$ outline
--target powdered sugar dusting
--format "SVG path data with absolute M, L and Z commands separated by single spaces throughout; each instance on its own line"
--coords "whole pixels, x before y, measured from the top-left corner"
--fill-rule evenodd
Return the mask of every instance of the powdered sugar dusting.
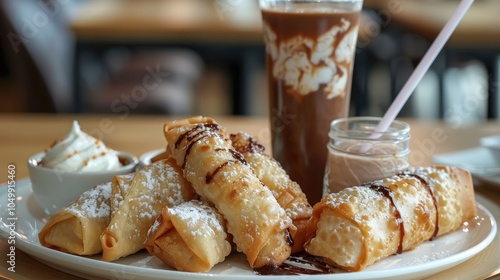
M 269 189 L 262 185 L 261 181 L 256 177 L 250 166 L 240 160 L 232 151 L 234 151 L 230 140 L 224 137 L 220 130 L 202 125 L 187 125 L 191 129 L 186 132 L 192 135 L 191 130 L 204 135 L 204 137 L 185 137 L 186 129 L 174 128 L 166 132 L 166 136 L 169 141 L 169 146 L 178 163 L 181 162 L 184 169 L 184 175 L 202 197 L 213 203 L 227 221 L 228 232 L 233 235 L 234 241 L 241 250 L 246 253 L 266 245 L 260 234 L 271 234 L 275 231 L 277 236 L 291 226 L 292 222 Z M 273 254 L 275 249 L 269 251 L 269 257 L 274 258 Z M 172 141 L 181 145 L 173 145 Z M 259 256 L 259 258 L 266 258 L 266 256 Z M 235 205 L 239 205 L 236 210 Z
M 231 135 L 232 144 L 235 149 L 243 154 L 245 159 L 250 165 L 252 170 L 259 180 L 271 191 L 273 196 L 277 199 L 278 203 L 285 209 L 286 213 L 292 220 L 308 218 L 312 215 L 312 208 L 302 191 L 297 183 L 292 181 L 287 173 L 277 161 L 265 153 L 263 146 L 256 141 L 252 136 L 244 132 L 241 132 Z
M 110 213 L 111 182 L 108 182 L 97 186 L 85 192 L 73 203 L 68 206 L 67 210 L 72 213 L 79 217 L 100 218 L 109 217 Z
M 155 221 L 148 231 L 147 236 L 149 236 L 153 234 L 155 232 L 160 228 L 161 223 L 160 219 L 156 219 Z
M 114 177 L 112 182 L 111 197 L 111 204 L 110 202 L 111 210 L 111 216 L 114 216 L 118 210 L 119 206 L 122 204 L 124 196 L 129 192 L 130 186 L 136 174 L 137 173 L 131 173 L 123 175 L 118 175 Z
M 174 216 L 178 216 L 180 220 L 184 221 L 190 229 L 196 228 L 201 223 L 207 225 L 207 227 L 200 228 L 197 230 L 191 231 L 190 234 L 194 236 L 211 236 L 215 234 L 215 232 L 224 232 L 225 230 L 224 226 L 218 218 L 220 215 L 215 208 L 209 206 L 200 201 L 194 200 L 179 205 L 168 210 L 170 215 Z
M 183 194 L 183 189 L 188 188 L 190 185 L 182 186 L 179 179 L 182 175 L 174 167 L 175 163 L 165 160 L 160 160 L 149 165 L 137 172 L 130 186 L 128 193 L 123 197 L 123 201 L 120 205 L 119 209 L 113 217 L 105 233 L 120 236 L 117 243 L 123 242 L 124 244 L 115 246 L 126 246 L 130 253 L 138 250 L 143 247 L 143 243 L 149 230 L 154 223 L 156 218 L 160 215 L 162 208 L 166 206 L 172 207 L 185 201 Z M 122 226 L 125 219 L 127 226 Z

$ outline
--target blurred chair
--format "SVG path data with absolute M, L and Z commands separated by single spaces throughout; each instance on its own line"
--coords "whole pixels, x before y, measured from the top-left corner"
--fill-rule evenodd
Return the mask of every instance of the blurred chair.
M 39 5 L 40 1 L 26 1 L 2 0 L 0 6 L 1 36 L 5 38 L 4 42 L 6 54 L 14 73 L 19 79 L 25 92 L 28 103 L 27 109 L 32 112 L 72 112 L 71 87 L 71 68 L 73 40 L 70 33 L 64 28 L 53 21 L 51 17 L 46 14 Z
M 196 85 L 201 76 L 203 65 L 201 58 L 191 51 L 183 49 L 170 49 L 166 51 L 151 51 L 135 53 L 127 53 L 119 55 L 108 55 L 105 63 L 110 70 L 107 74 L 107 81 L 96 89 L 90 90 L 89 99 L 89 105 L 91 112 L 104 113 L 115 113 L 168 114 L 178 115 L 185 114 L 192 114 L 197 89 Z
M 84 0 L 62 2 L 51 0 L 40 1 L 34 0 L 1 0 L 0 5 L 0 35 L 5 38 L 5 47 L 10 64 L 22 84 L 29 103 L 28 108 L 30 112 L 54 112 L 61 113 L 74 112 L 72 75 L 75 43 L 75 39 L 68 26 L 68 19 Z M 127 111 L 141 113 L 184 114 L 189 113 L 194 95 L 194 87 L 203 70 L 203 62 L 197 54 L 184 50 L 175 49 L 141 53 L 123 52 L 120 56 L 113 52 L 96 55 L 91 59 L 85 61 L 83 73 L 86 77 L 86 89 L 90 92 L 83 92 L 90 106 L 89 112 L 110 113 L 118 113 L 111 106 L 112 102 L 126 98 L 127 94 L 133 94 L 132 90 L 142 85 L 144 81 L 151 71 L 156 72 L 160 68 L 162 73 L 167 73 L 155 87 L 148 87 L 147 95 L 140 97 L 140 106 L 130 106 Z

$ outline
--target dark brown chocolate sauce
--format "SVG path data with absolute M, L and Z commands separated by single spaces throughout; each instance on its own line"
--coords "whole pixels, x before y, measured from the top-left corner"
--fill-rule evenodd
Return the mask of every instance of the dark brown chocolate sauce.
M 196 136 L 198 134 L 208 130 L 204 128 L 208 128 L 209 132 L 210 131 L 216 132 L 221 130 L 218 124 L 214 123 L 208 123 L 206 124 L 199 124 L 197 125 L 193 128 L 179 136 L 179 137 L 174 145 L 174 148 L 177 149 L 181 142 L 186 138 L 188 142 L 193 140 Z M 201 129 L 203 128 L 203 130 L 199 132 L 197 130 Z M 191 135 L 196 132 L 198 132 L 195 135 Z
M 202 128 L 203 130 L 201 131 L 209 131 L 215 133 L 220 132 L 220 128 L 218 124 L 212 123 L 208 124 L 203 124 L 198 126 L 195 130 Z M 191 141 L 196 138 L 197 134 L 191 136 L 187 136 L 187 141 Z
M 403 239 L 405 234 L 404 223 L 403 218 L 402 220 L 401 214 L 396 204 L 395 205 L 395 200 L 393 194 L 393 192 L 386 186 L 379 184 L 374 183 L 368 186 L 371 189 L 376 191 L 384 196 L 389 199 L 391 205 L 394 209 L 395 217 L 399 227 L 400 235 L 400 240 L 397 252 L 397 254 L 399 254 L 403 253 Z
M 255 272 L 260 275 L 310 275 L 327 274 L 331 274 L 345 272 L 337 268 L 335 268 L 325 263 L 321 257 L 314 256 L 305 253 L 292 255 L 284 262 L 279 266 L 272 266 L 272 265 L 254 269 Z
M 177 140 L 174 145 L 174 148 L 177 149 L 184 139 L 185 138 L 189 136 L 187 135 L 190 135 L 196 131 L 199 127 L 199 125 L 198 125 L 193 128 L 182 134 L 181 134 Z
M 241 153 L 264 153 L 265 151 L 265 147 L 262 145 L 256 142 L 254 138 L 252 137 L 248 137 L 248 141 L 246 141 L 246 145 L 242 145 L 237 147 L 237 151 Z M 231 138 L 232 137 L 236 136 L 236 134 L 231 134 Z
M 433 234 L 429 240 L 433 240 L 437 237 L 439 230 L 439 212 L 438 214 L 439 209 L 439 205 L 437 199 L 437 198 L 434 193 L 434 190 L 427 180 L 426 180 L 422 177 L 416 174 L 410 173 L 402 173 L 397 175 L 401 176 L 405 176 L 404 175 L 413 177 L 419 180 L 426 187 L 430 194 L 432 198 L 434 206 L 436 210 L 436 215 L 435 219 L 436 219 L 435 225 L 435 229 Z
M 201 136 L 194 141 L 190 141 L 185 152 L 183 162 L 182 167 L 184 170 L 187 160 L 187 156 L 189 155 L 192 148 L 196 142 L 201 140 L 205 138 L 210 136 L 210 134 L 206 133 L 205 134 L 201 134 Z M 206 132 L 205 130 L 204 132 Z
M 187 131 L 181 135 L 179 137 L 174 145 L 176 150 L 185 138 L 188 143 L 189 143 L 186 149 L 182 166 L 182 168 L 185 168 L 187 156 L 188 156 L 193 145 L 198 141 L 209 136 L 213 133 L 220 131 L 219 125 L 215 123 L 210 123 L 206 124 L 198 124 L 193 128 Z
M 245 160 L 243 155 L 239 152 L 234 149 L 229 149 L 229 152 L 232 154 L 233 158 L 239 161 L 244 164 L 248 164 L 247 163 Z
M 215 169 L 212 173 L 208 172 L 206 176 L 206 184 L 212 183 L 211 182 L 215 176 L 222 168 L 231 163 L 235 163 L 235 161 L 233 160 L 231 160 L 224 163 Z

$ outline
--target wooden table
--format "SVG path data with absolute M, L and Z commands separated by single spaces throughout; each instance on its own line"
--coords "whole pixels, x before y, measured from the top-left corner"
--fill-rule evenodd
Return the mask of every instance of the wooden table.
M 164 147 L 165 143 L 162 131 L 163 124 L 173 118 L 167 117 L 128 116 L 48 115 L 26 115 L 6 114 L 0 116 L 0 155 L 1 167 L 4 174 L 0 181 L 5 182 L 6 178 L 7 165 L 12 164 L 16 165 L 16 174 L 18 180 L 29 177 L 25 160 L 31 155 L 47 148 L 54 139 L 66 134 L 70 128 L 72 120 L 78 120 L 83 130 L 94 136 L 101 137 L 111 148 L 128 151 L 138 156 L 148 151 Z M 469 148 L 476 146 L 480 137 L 498 134 L 500 130 L 500 122 L 491 122 L 465 127 L 454 127 L 441 122 L 426 122 L 414 120 L 405 120 L 411 125 L 411 144 L 412 154 L 410 158 L 414 165 L 431 165 L 430 155 Z M 500 273 L 500 233 L 498 233 L 494 241 L 487 249 L 471 259 L 460 265 L 430 278 L 431 279 L 451 279 L 455 277 L 470 279 L 481 279 L 493 274 L 495 270 Z M 7 271 L 7 265 L 4 260 L 0 266 L 0 275 L 16 279 L 80 279 L 44 265 L 18 249 L 16 253 L 16 274 Z M 268 148 L 270 143 L 270 137 L 267 119 L 262 118 L 221 117 L 216 119 L 231 132 L 242 130 L 254 135 Z M 483 202 L 488 203 L 488 207 L 495 215 L 498 224 L 500 220 L 500 196 L 497 186 L 489 186 L 477 184 L 475 189 Z M 1 252 L 7 252 L 8 245 L 5 240 L 0 240 Z M 496 264 L 486 270 L 480 267 L 486 263 Z

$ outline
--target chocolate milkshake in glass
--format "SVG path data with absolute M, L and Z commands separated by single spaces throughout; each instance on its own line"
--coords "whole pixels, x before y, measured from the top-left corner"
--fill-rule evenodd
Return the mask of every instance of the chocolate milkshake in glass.
M 283 1 L 260 0 L 263 22 L 263 29 L 266 51 L 268 83 L 269 81 L 270 118 L 273 156 L 280 162 L 291 178 L 299 184 L 311 204 L 318 202 L 322 196 L 323 181 L 327 151 L 328 134 L 330 123 L 335 119 L 347 117 L 350 97 L 352 74 L 362 0 L 345 0 Z

